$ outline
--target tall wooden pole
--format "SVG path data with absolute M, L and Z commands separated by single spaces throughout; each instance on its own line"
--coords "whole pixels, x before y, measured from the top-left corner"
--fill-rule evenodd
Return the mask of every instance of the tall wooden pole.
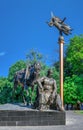
M 60 95 L 62 103 L 62 108 L 64 103 L 63 98 L 63 57 L 64 59 L 63 55 L 63 51 L 64 41 L 64 37 L 62 36 L 60 36 L 58 40 L 59 44 L 59 49 L 60 53 L 59 51 L 60 63 Z

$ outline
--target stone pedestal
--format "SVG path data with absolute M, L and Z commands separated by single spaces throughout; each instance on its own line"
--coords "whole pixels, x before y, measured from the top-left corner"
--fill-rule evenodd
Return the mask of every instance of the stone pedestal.
M 65 125 L 65 123 L 66 117 L 65 112 L 56 111 L 52 110 L 45 111 L 33 110 L 0 110 L 0 126 L 39 126 L 54 125 Z

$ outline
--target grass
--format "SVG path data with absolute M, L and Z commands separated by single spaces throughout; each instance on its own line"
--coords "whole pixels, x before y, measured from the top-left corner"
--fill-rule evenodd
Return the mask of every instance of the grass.
M 83 110 L 75 110 L 74 112 L 78 114 L 83 114 Z

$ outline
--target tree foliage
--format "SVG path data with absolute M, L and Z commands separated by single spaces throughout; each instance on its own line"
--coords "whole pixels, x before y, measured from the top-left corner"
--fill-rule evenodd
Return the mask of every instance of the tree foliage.
M 66 77 L 69 73 L 70 77 L 73 73 L 74 74 L 78 75 L 83 74 L 83 35 L 79 35 L 81 36 L 74 36 L 74 37 L 70 39 L 70 43 L 66 50 L 65 65 L 65 67 Z
M 83 78 L 76 75 L 72 75 L 72 79 L 71 77 L 66 77 L 64 84 L 64 102 L 68 104 L 72 103 L 70 104 L 76 104 L 78 100 L 82 102 L 83 102 L 83 88 L 82 90 L 83 86 Z
M 30 51 L 26 56 L 27 64 L 34 64 L 36 62 L 43 62 L 44 60 L 44 59 L 43 55 L 39 52 L 33 49 L 31 50 Z
M 81 100 L 79 101 L 83 102 L 83 88 L 82 90 L 83 84 L 83 35 L 79 35 L 81 36 L 74 36 L 74 37 L 70 39 L 70 42 L 66 50 L 64 62 L 64 80 L 65 78 L 64 83 L 64 97 L 65 103 L 70 103 L 74 104 L 78 101 L 76 100 Z
M 7 102 L 11 102 L 12 92 L 12 84 L 8 79 L 4 77 L 0 77 L 0 104 L 7 103 Z

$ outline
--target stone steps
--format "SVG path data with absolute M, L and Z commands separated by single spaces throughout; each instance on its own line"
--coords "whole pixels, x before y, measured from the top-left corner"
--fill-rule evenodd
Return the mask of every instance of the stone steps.
M 52 111 L 48 110 L 50 111 L 46 111 L 30 110 L 0 110 L 0 126 L 38 126 L 53 125 L 65 125 L 65 117 L 66 119 L 65 115 L 65 112 L 56 111 Z

